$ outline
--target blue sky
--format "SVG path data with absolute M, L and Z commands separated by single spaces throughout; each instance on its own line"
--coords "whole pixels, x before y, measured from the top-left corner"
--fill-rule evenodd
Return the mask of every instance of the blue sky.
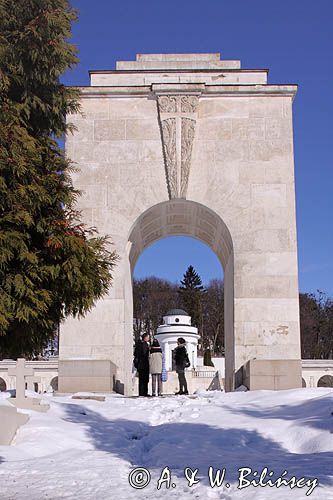
M 333 67 L 332 63 L 333 41 L 333 0 L 255 0 L 208 0 L 204 2 L 195 0 L 95 0 L 73 0 L 72 5 L 79 10 L 79 20 L 73 28 L 73 41 L 79 48 L 80 64 L 64 77 L 65 84 L 74 85 L 89 85 L 88 69 L 113 69 L 116 60 L 133 60 L 136 53 L 191 52 L 220 52 L 223 59 L 240 59 L 244 68 L 269 68 L 269 83 L 298 83 L 299 89 L 294 105 L 294 130 L 300 290 L 312 292 L 319 288 L 333 296 L 333 153 L 333 99 L 332 95 Z M 135 270 L 136 276 L 157 274 L 175 281 L 179 280 L 188 264 L 193 264 L 206 282 L 211 278 L 221 276 L 221 268 L 216 258 L 208 248 L 198 242 L 185 238 L 172 238 L 158 242 L 143 253 Z

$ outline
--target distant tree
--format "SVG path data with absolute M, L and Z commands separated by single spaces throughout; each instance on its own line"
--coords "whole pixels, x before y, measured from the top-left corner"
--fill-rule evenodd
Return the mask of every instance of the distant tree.
M 187 269 L 184 275 L 178 290 L 180 307 L 184 308 L 191 317 L 192 319 L 192 324 L 199 329 L 199 333 L 201 336 L 203 329 L 203 298 L 206 290 L 202 284 L 202 281 L 199 275 L 194 269 L 191 264 Z
M 319 327 L 320 309 L 314 296 L 306 293 L 299 293 L 300 315 L 301 343 L 301 353 L 302 359 L 312 359 L 315 357 L 319 338 Z
M 206 292 L 203 299 L 203 334 L 205 342 L 205 347 L 210 349 L 215 354 L 224 354 L 224 285 L 223 280 L 215 279 L 210 281 L 206 289 Z
M 168 310 L 177 307 L 177 285 L 165 280 L 152 276 L 147 278 L 138 280 L 136 279 L 133 280 L 133 311 L 134 321 L 133 325 L 135 341 L 139 338 L 142 333 L 155 334 L 158 326 L 162 323 L 162 318 Z
M 116 255 L 111 249 L 107 238 L 97 237 L 94 229 L 85 227 L 80 221 L 80 215 L 74 208 L 79 193 L 73 187 L 70 176 L 73 168 L 56 141 L 72 129 L 66 122 L 66 115 L 79 110 L 78 91 L 64 86 L 59 81 L 60 75 L 77 63 L 76 48 L 67 42 L 71 35 L 71 24 L 77 17 L 66 0 L 0 0 L 0 357 L 32 356 L 42 351 L 53 337 L 60 322 L 69 314 L 82 316 L 93 307 L 95 301 L 106 293 L 112 281 L 111 273 L 116 261 Z
M 316 295 L 314 294 L 300 293 L 299 297 L 300 301 L 300 321 L 301 337 L 302 359 L 333 359 L 333 301 L 324 293 L 319 291 Z
M 325 351 L 324 355 L 325 359 L 333 359 L 333 298 L 328 298 L 330 299 L 327 299 L 326 307 L 327 323 L 327 331 L 325 337 Z

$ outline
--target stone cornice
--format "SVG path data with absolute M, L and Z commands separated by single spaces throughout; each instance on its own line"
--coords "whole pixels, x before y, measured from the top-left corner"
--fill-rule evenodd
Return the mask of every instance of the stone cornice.
M 161 69 L 132 69 L 126 70 L 122 69 L 116 70 L 88 70 L 89 75 L 96 74 L 131 74 L 154 73 L 158 74 L 165 73 L 173 73 L 177 74 L 190 73 L 250 73 L 269 73 L 269 69 L 252 69 L 230 68 L 219 68 L 209 69 L 203 68 L 201 69 L 197 68 L 195 69 L 190 68 L 186 69 L 165 69 L 162 73 Z
M 150 95 L 175 93 L 184 94 L 194 94 L 206 97 L 225 96 L 237 96 L 252 97 L 264 95 L 267 96 L 278 96 L 295 97 L 297 90 L 297 85 L 266 85 L 254 84 L 232 85 L 211 85 L 196 83 L 169 83 L 165 84 L 157 84 L 137 86 L 97 86 L 75 87 L 81 91 L 81 98 L 106 97 L 122 97 L 131 96 L 146 97 Z
M 167 95 L 171 94 L 175 95 L 179 94 L 188 95 L 200 95 L 205 92 L 206 85 L 203 83 L 160 83 L 154 84 L 154 82 L 151 86 L 152 92 L 157 95 Z

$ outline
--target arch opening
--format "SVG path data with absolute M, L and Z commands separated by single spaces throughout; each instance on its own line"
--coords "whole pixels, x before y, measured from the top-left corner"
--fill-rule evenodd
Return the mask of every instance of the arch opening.
M 58 389 L 58 378 L 57 376 L 53 378 L 52 379 L 50 383 L 50 385 L 54 391 L 57 391 Z
M 200 366 L 204 364 L 204 355 L 207 348 L 213 357 L 219 358 L 224 357 L 224 296 L 223 269 L 217 256 L 206 244 L 197 239 L 187 236 L 170 236 L 157 241 L 144 250 L 137 261 L 133 276 L 133 301 L 134 315 L 133 319 L 134 337 L 136 342 L 144 331 L 154 336 L 163 322 L 163 317 L 170 314 L 171 310 L 180 315 L 183 313 L 191 315 L 191 325 L 198 328 L 198 335 L 196 365 Z M 192 310 L 191 300 L 178 292 L 182 281 L 191 266 L 200 279 L 204 292 L 199 294 L 200 298 L 197 311 Z M 179 317 L 175 315 L 172 322 L 181 326 Z M 219 359 L 218 364 L 222 366 L 223 362 Z M 222 374 L 224 379 L 224 368 Z
M 4 379 L 0 377 L 0 392 L 6 391 L 7 390 L 7 386 L 5 381 Z
M 132 278 L 135 266 L 139 257 L 143 251 L 156 241 L 169 236 L 190 236 L 206 244 L 217 256 L 224 272 L 224 300 L 225 354 L 226 361 L 225 370 L 225 387 L 227 391 L 233 390 L 235 386 L 234 367 L 235 363 L 234 342 L 234 279 L 233 246 L 231 235 L 223 220 L 212 210 L 196 202 L 181 199 L 179 200 L 172 200 L 160 203 L 148 209 L 139 217 L 130 231 L 128 253 Z M 133 313 L 132 283 L 131 285 L 131 315 Z
M 317 387 L 328 387 L 333 388 L 333 376 L 331 375 L 324 375 L 318 380 Z

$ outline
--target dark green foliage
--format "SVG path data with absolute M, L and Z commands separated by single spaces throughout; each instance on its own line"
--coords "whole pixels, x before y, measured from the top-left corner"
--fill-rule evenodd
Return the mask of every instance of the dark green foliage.
M 208 349 L 204 351 L 203 365 L 205 366 L 209 366 L 214 367 L 214 363 L 212 362 L 211 355 L 211 351 Z
M 203 312 L 202 308 L 203 302 L 203 298 L 205 291 L 200 277 L 191 264 L 186 271 L 181 281 L 181 285 L 179 288 L 179 293 L 180 305 L 192 318 L 192 324 L 199 329 L 199 334 L 202 334 L 202 328 Z
M 74 204 L 79 193 L 73 188 L 70 178 L 71 165 L 55 140 L 70 131 L 65 119 L 66 114 L 79 111 L 78 90 L 64 87 L 59 81 L 59 76 L 77 62 L 76 49 L 66 41 L 71 35 L 71 24 L 77 17 L 66 0 L 0 0 L 0 357 L 30 356 L 41 351 L 53 335 L 59 322 L 69 314 L 84 315 L 107 291 L 111 283 L 111 271 L 117 259 L 106 238 L 97 237 L 94 230 L 81 224 Z

